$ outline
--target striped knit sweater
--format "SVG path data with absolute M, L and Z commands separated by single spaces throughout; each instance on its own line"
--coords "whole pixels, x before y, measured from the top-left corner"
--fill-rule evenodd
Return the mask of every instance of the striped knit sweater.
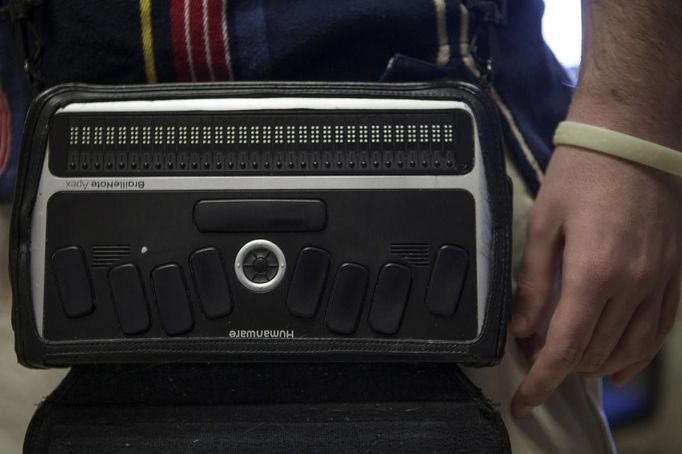
M 475 80 L 477 71 L 469 46 L 478 18 L 460 0 L 295 0 L 110 0 L 102 3 L 89 0 L 47 0 L 36 16 L 36 25 L 45 42 L 41 71 L 47 87 L 66 82 L 113 84 L 222 81 L 229 80 L 289 80 L 412 81 L 449 77 Z M 500 110 L 508 145 L 530 186 L 537 190 L 551 153 L 551 136 L 556 125 L 565 115 L 572 92 L 569 78 L 544 43 L 541 32 L 542 0 L 515 0 L 509 2 L 507 24 L 499 30 L 500 46 L 494 95 Z M 7 200 L 11 196 L 22 124 L 29 98 L 22 86 L 21 67 L 7 23 L 0 24 L 0 198 Z

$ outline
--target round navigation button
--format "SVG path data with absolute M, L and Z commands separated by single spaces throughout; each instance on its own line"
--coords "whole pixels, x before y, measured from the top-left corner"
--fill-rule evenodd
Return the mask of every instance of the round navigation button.
M 253 260 L 253 270 L 257 273 L 264 273 L 266 272 L 268 268 L 268 264 L 266 259 L 262 257 L 258 257 Z
M 244 245 L 239 251 L 235 260 L 235 272 L 240 283 L 253 292 L 264 293 L 273 290 L 283 279 L 286 266 L 284 255 L 279 247 L 270 241 L 261 239 L 254 240 Z

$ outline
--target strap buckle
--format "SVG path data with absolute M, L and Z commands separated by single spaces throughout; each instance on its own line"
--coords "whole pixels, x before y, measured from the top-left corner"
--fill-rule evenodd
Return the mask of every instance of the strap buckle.
M 43 4 L 45 0 L 8 0 L 7 3 L 0 7 L 0 21 L 8 21 L 15 26 L 20 53 L 24 56 L 24 63 L 23 68 L 26 73 L 31 84 L 39 91 L 44 85 L 40 72 L 40 64 L 44 48 L 44 44 L 32 20 L 32 14 L 35 9 Z
M 494 73 L 494 65 L 499 51 L 497 31 L 498 27 L 505 25 L 507 16 L 507 0 L 468 0 L 467 6 L 475 20 L 476 26 L 470 46 L 472 54 L 479 68 L 481 83 L 486 86 L 492 84 Z

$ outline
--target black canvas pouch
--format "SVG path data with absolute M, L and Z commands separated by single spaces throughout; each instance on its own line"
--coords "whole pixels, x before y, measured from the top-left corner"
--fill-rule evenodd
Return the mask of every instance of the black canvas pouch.
M 82 454 L 249 453 L 448 453 L 485 454 L 510 452 L 506 431 L 500 417 L 491 405 L 455 366 L 443 364 L 283 364 L 110 366 L 81 366 L 73 369 L 60 386 L 38 409 L 28 429 L 24 454 Z

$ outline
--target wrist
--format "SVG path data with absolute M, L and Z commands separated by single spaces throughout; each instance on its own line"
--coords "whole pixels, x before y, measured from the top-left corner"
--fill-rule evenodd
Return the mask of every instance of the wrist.
M 682 151 L 682 134 L 680 124 L 681 113 L 679 103 L 673 103 L 669 100 L 657 106 L 655 99 L 630 96 L 625 96 L 624 92 L 603 88 L 579 87 L 567 116 L 567 120 L 596 126 L 613 130 L 649 141 L 660 145 Z

